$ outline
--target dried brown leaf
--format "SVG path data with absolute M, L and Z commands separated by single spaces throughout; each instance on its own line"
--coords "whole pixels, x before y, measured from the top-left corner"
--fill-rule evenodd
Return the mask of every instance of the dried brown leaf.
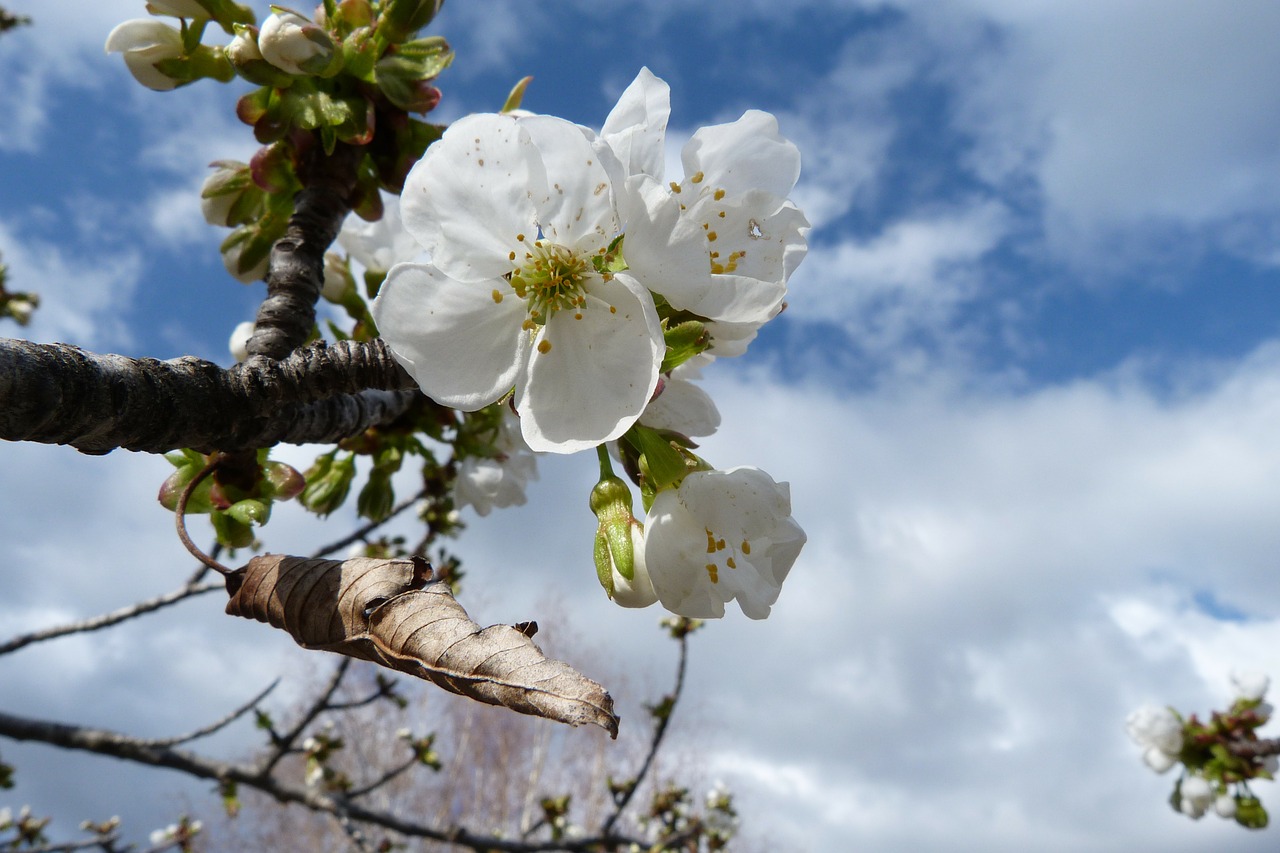
M 419 558 L 403 560 L 356 558 L 345 561 L 315 560 L 279 555 L 265 555 L 252 558 L 246 566 L 228 578 L 229 600 L 226 613 L 262 621 L 287 631 L 304 648 L 330 651 L 370 661 L 430 681 L 447 690 L 484 702 L 575 725 L 589 723 L 601 726 L 616 738 L 618 722 L 609 693 L 562 661 L 547 659 L 530 637 L 538 629 L 535 622 L 481 627 L 470 619 L 445 582 L 428 584 L 432 573 L 429 564 Z

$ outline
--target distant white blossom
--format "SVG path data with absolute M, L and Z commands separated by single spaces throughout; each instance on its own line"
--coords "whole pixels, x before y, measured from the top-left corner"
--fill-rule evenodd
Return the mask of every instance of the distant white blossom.
M 1265 696 L 1269 687 L 1269 677 L 1265 673 L 1254 671 L 1241 671 L 1231 670 L 1230 679 L 1238 698 L 1250 701 L 1259 701 Z
M 468 456 L 459 463 L 456 483 L 455 502 L 458 508 L 472 505 L 480 516 L 487 516 L 492 509 L 525 504 L 527 483 L 538 478 L 535 455 L 523 439 L 516 416 L 504 411 L 494 447 L 498 455 L 494 457 Z
M 133 19 L 122 22 L 109 33 L 105 45 L 106 53 L 122 52 L 127 68 L 137 81 L 148 88 L 159 91 L 173 90 L 179 82 L 160 71 L 155 65 L 161 61 L 180 58 L 185 52 L 181 34 L 177 29 L 154 19 Z
M 1132 712 L 1126 720 L 1126 727 L 1129 737 L 1140 746 L 1157 748 L 1164 752 L 1175 755 L 1181 751 L 1183 744 L 1182 723 L 1170 708 L 1151 705 L 1145 705 Z
M 252 321 L 245 321 L 236 325 L 229 339 L 229 350 L 234 359 L 238 362 L 245 362 L 248 358 L 247 345 L 255 330 L 256 324 Z

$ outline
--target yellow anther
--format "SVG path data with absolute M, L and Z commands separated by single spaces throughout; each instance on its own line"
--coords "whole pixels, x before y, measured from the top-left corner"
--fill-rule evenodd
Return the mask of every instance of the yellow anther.
M 751 552 L 751 547 L 749 541 L 744 540 L 741 545 L 739 550 L 745 555 L 749 555 Z
M 726 558 L 726 566 L 731 569 L 736 569 L 736 563 L 733 557 Z
M 718 201 L 724 198 L 726 193 L 724 189 L 717 189 L 713 194 L 713 198 Z
M 491 295 L 491 296 L 496 305 L 497 304 L 502 302 L 504 297 L 502 293 L 498 289 L 493 289 Z
M 544 339 L 544 340 L 539 343 L 537 347 L 538 351 L 542 354 L 545 354 L 551 351 L 552 345 L 550 341 Z
M 526 236 L 522 233 L 521 233 L 517 235 L 517 241 L 520 242 L 524 242 L 526 238 Z
M 576 312 L 574 316 L 574 320 L 579 320 L 583 319 L 583 314 L 580 312 Z
M 713 564 L 707 563 L 706 568 L 710 580 L 713 584 L 718 582 L 718 568 Z
M 714 241 L 719 237 L 715 231 L 708 231 L 707 238 L 710 241 Z
M 704 173 L 701 171 L 699 171 L 690 178 L 691 183 L 696 184 L 700 183 L 704 178 Z
M 675 182 L 670 182 L 669 185 L 671 189 L 674 193 L 678 194 L 682 191 L 680 185 Z
M 514 251 L 510 251 L 512 252 L 509 252 L 509 260 L 514 261 L 515 261 L 516 257 L 516 253 Z

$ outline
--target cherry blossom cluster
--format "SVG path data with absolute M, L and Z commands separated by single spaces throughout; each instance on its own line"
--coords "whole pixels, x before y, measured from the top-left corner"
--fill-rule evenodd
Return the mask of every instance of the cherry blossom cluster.
M 642 69 L 597 132 L 555 117 L 523 113 L 474 114 L 456 121 L 409 172 L 399 215 L 430 260 L 392 265 L 371 308 L 374 321 L 398 360 L 432 400 L 470 412 L 509 400 L 525 446 L 536 452 L 569 453 L 596 448 L 603 470 L 591 504 L 601 522 L 595 552 L 601 584 L 618 604 L 641 607 L 658 601 L 677 614 L 698 618 L 722 617 L 725 603 L 735 599 L 751 618 L 765 618 L 806 537 L 791 515 L 789 490 L 755 467 L 717 471 L 693 453 L 692 437 L 712 433 L 720 421 L 712 401 L 690 381 L 713 358 L 741 354 L 762 325 L 782 311 L 789 276 L 806 252 L 807 220 L 787 198 L 799 174 L 799 153 L 769 114 L 751 110 L 736 121 L 697 130 L 682 152 L 683 180 L 667 181 L 663 173 L 670 89 L 647 69 Z M 613 473 L 606 445 L 615 448 L 649 510 L 643 524 L 632 513 L 630 488 Z M 497 494 L 497 471 L 489 467 L 487 492 Z M 527 457 L 512 449 L 504 457 L 517 463 Z
M 1260 673 L 1231 673 L 1236 698 L 1228 712 L 1214 712 L 1208 722 L 1201 722 L 1195 715 L 1185 718 L 1169 707 L 1143 706 L 1130 714 L 1125 724 L 1130 737 L 1143 751 L 1142 759 L 1154 772 L 1162 774 L 1179 764 L 1184 766 L 1169 801 L 1173 809 L 1197 821 L 1211 810 L 1224 819 L 1231 819 L 1248 828 L 1262 828 L 1269 822 L 1266 810 L 1249 788 L 1248 781 L 1258 778 L 1271 779 L 1276 770 L 1279 745 L 1259 740 L 1255 731 L 1270 720 L 1274 708 L 1264 700 L 1270 678 Z
M 742 354 L 763 325 L 783 310 L 790 276 L 807 251 L 808 221 L 788 199 L 800 172 L 800 155 L 771 114 L 751 109 L 735 121 L 699 129 L 681 151 L 682 176 L 665 175 L 670 93 L 666 83 L 643 68 L 596 132 L 562 119 L 518 110 L 526 81 L 519 83 L 501 112 L 467 115 L 445 129 L 406 117 L 435 108 L 440 93 L 429 82 L 453 60 L 444 39 L 414 35 L 438 12 L 439 0 L 355 0 L 321 5 L 311 18 L 277 5 L 259 27 L 249 9 L 230 0 L 166 0 L 146 5 L 153 16 L 178 18 L 178 27 L 153 18 L 126 21 L 113 30 L 105 44 L 143 85 L 163 91 L 200 79 L 245 79 L 261 87 L 241 99 L 236 111 L 264 145 L 249 163 L 218 161 L 201 194 L 205 219 L 233 230 L 221 249 L 231 275 L 247 283 L 261 277 L 305 177 L 302 162 L 341 143 L 360 153 L 353 209 L 339 241 L 347 253 L 326 263 L 323 297 L 345 309 L 356 325 L 341 335 L 363 341 L 379 336 L 439 409 L 418 428 L 430 436 L 453 431 L 454 505 L 479 512 L 522 503 L 539 454 L 596 450 L 602 473 L 589 502 L 599 521 L 593 554 L 599 580 L 613 601 L 633 608 L 659 602 L 674 613 L 694 618 L 718 618 L 733 599 L 750 618 L 765 618 L 807 537 L 791 515 L 789 487 L 752 466 L 718 470 L 694 453 L 694 439 L 716 431 L 721 416 L 695 379 L 713 360 Z M 380 432 L 343 444 L 348 456 L 325 455 L 307 472 L 302 504 L 325 515 L 346 499 L 355 472 L 353 453 L 370 455 L 375 467 L 357 502 L 360 515 L 380 519 L 393 506 L 390 479 L 406 453 L 431 454 L 417 439 Z M 633 513 L 632 488 L 612 471 L 615 459 L 641 494 L 643 521 Z M 242 323 L 230 344 L 241 359 L 254 326 Z M 233 37 L 223 46 L 202 43 L 211 22 Z M 356 286 L 351 262 L 364 268 L 365 292 Z

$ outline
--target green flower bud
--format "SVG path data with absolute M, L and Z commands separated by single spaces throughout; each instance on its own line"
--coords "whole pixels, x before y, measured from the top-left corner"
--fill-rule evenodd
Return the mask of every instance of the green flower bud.
M 311 511 L 323 516 L 331 513 L 344 502 L 349 492 L 355 473 L 354 457 L 350 455 L 336 460 L 336 451 L 317 458 L 316 462 L 306 473 L 307 484 L 301 493 L 300 502 Z
M 633 516 L 631 491 L 624 481 L 611 474 L 605 474 L 591 491 L 589 505 L 599 521 L 593 551 L 599 581 L 611 599 L 624 607 L 645 607 L 657 600 L 644 563 L 643 527 Z

